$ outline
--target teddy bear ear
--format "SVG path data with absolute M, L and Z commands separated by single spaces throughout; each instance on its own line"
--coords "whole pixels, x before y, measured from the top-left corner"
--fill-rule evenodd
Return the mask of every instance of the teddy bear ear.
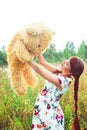
M 32 35 L 33 36 L 40 35 L 42 32 L 41 28 L 39 28 L 35 26 L 30 26 L 30 27 L 26 29 L 28 34 Z

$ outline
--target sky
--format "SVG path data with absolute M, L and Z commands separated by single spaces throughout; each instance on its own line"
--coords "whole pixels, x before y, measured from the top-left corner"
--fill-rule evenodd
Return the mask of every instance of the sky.
M 55 43 L 57 50 L 62 50 L 65 46 L 68 41 L 74 43 L 76 48 L 78 48 L 80 44 L 84 39 L 85 43 L 87 40 L 87 0 L 0 0 L 0 48 L 3 44 L 7 49 L 7 47 L 13 36 L 16 32 L 26 25 L 36 21 L 45 23 L 46 24 L 50 26 L 55 32 L 55 34 L 53 38 L 52 43 Z

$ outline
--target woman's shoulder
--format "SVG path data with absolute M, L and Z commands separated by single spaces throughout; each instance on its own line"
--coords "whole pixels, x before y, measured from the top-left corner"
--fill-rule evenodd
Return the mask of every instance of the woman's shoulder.
M 58 78 L 59 82 L 65 82 L 71 83 L 72 81 L 72 77 L 71 76 L 67 77 L 63 76 L 62 74 L 58 74 Z M 62 83 L 60 83 L 60 84 L 61 84 Z
M 70 85 L 72 81 L 72 77 L 66 77 L 60 74 L 58 76 L 58 80 L 61 87 L 62 87 L 62 91 L 59 92 L 63 94 L 68 90 L 68 88 Z

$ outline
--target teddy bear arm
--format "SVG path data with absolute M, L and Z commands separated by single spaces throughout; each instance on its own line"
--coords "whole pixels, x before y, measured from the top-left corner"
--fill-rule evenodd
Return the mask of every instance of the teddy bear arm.
M 30 55 L 28 51 L 27 50 L 27 49 L 24 44 L 21 40 L 18 40 L 16 44 L 15 49 L 16 55 L 19 60 L 23 62 L 28 62 L 30 59 Z

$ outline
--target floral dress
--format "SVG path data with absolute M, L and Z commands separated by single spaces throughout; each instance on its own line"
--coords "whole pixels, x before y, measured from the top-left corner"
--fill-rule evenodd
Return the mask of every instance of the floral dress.
M 70 84 L 72 80 L 73 79 L 69 77 L 65 77 L 59 74 L 58 76 L 58 80 L 62 89 L 61 91 L 52 83 L 48 81 L 47 80 L 43 89 L 39 95 L 38 96 L 35 103 L 33 115 L 32 126 L 32 130 L 64 130 L 64 115 L 62 110 L 59 104 L 59 100 L 66 91 L 67 91 Z

